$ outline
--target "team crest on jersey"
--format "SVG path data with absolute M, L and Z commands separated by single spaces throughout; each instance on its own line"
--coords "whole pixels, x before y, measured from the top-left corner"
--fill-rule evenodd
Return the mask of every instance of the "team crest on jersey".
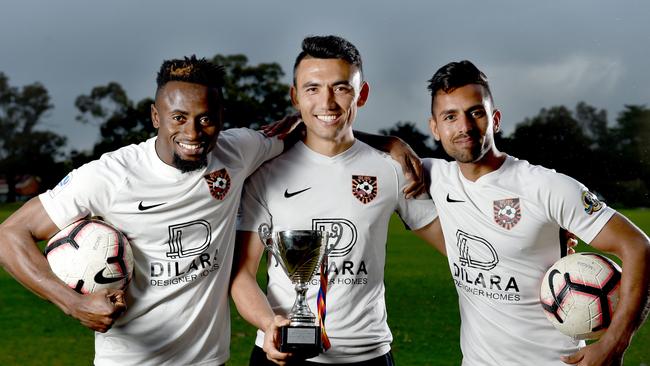
M 225 196 L 228 192 L 230 188 L 231 183 L 231 179 L 228 173 L 224 167 L 223 169 L 210 173 L 204 176 L 207 182 L 211 195 L 215 198 L 219 200 L 223 200 Z
M 582 201 L 585 212 L 590 215 L 602 209 L 603 207 L 603 203 L 599 201 L 596 195 L 591 192 L 585 189 L 582 193 Z
M 494 201 L 493 204 L 494 219 L 497 224 L 504 228 L 508 230 L 512 229 L 521 219 L 521 212 L 519 198 L 509 198 L 511 199 L 506 199 Z
M 352 192 L 355 197 L 361 202 L 365 204 L 369 203 L 377 196 L 378 192 L 378 186 L 377 177 L 372 176 L 354 175 L 352 177 Z

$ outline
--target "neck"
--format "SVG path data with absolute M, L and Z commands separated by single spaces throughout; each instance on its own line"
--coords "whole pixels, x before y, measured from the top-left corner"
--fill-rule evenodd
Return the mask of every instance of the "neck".
M 324 139 L 313 136 L 308 133 L 304 140 L 303 139 L 304 144 L 312 150 L 320 154 L 330 157 L 340 154 L 350 148 L 354 144 L 355 138 L 351 132 L 342 137 L 334 139 Z
M 499 169 L 506 159 L 506 154 L 499 151 L 493 146 L 485 155 L 476 161 L 468 163 L 458 163 L 460 170 L 464 177 L 469 180 L 474 182 L 484 175 Z

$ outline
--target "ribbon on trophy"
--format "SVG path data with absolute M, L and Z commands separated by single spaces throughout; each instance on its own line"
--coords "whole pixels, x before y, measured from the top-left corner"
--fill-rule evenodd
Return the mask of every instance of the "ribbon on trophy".
M 321 329 L 321 344 L 324 351 L 327 351 L 331 346 L 326 330 L 325 326 L 326 312 L 326 298 L 328 283 L 328 256 L 324 255 L 321 263 L 320 274 L 320 286 L 317 299 L 317 307 L 319 322 Z

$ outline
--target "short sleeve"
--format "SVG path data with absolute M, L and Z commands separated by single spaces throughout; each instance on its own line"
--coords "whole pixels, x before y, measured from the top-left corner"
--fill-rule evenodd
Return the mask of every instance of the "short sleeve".
M 108 170 L 101 161 L 94 161 L 72 171 L 53 188 L 38 196 L 47 213 L 55 224 L 61 229 L 73 222 L 88 215 L 101 215 L 109 209 L 111 202 L 111 198 L 116 186 L 122 185 L 115 174 L 111 180 L 111 175 L 101 173 Z
M 399 188 L 397 193 L 398 199 L 398 204 L 397 211 L 403 222 L 412 230 L 416 230 L 422 228 L 436 219 L 438 215 L 434 203 L 429 194 L 423 194 L 415 198 L 406 199 L 403 190 L 407 183 L 407 182 L 400 167 L 397 167 L 396 172 L 398 179 L 398 186 Z
M 248 167 L 248 175 L 252 174 L 261 164 L 268 160 L 273 158 L 282 153 L 284 146 L 284 142 L 276 137 L 267 137 L 261 132 L 246 128 L 234 128 L 223 131 L 218 141 L 223 141 L 231 145 L 234 150 L 239 151 L 240 158 L 245 162 L 245 166 Z
M 588 190 L 584 185 L 572 178 L 562 174 L 554 173 L 547 185 L 543 188 L 546 190 L 549 210 L 549 214 L 559 225 L 575 234 L 586 243 L 590 243 L 598 234 L 613 215 L 615 211 L 609 207 L 603 202 L 593 193 Z
M 263 194 L 264 190 L 262 174 L 259 172 L 249 177 L 244 186 L 238 215 L 238 219 L 237 230 L 257 232 L 260 225 L 264 223 L 272 226 L 272 218 L 270 214 L 266 200 Z

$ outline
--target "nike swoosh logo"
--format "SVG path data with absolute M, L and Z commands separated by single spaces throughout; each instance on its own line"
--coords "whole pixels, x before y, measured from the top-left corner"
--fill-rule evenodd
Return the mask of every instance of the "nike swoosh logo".
M 310 187 L 294 192 L 288 192 L 288 189 L 285 190 L 284 195 L 285 198 L 289 198 L 304 192 L 312 188 Z
M 160 206 L 166 204 L 166 202 L 158 204 L 151 205 L 147 206 L 143 205 L 143 203 L 141 200 L 138 206 L 138 209 L 141 211 L 143 211 Z
M 450 198 L 449 194 L 447 194 L 446 201 L 451 203 L 455 203 L 466 202 L 463 200 L 457 200 Z
M 94 277 L 94 281 L 99 284 L 108 284 L 116 282 L 124 279 L 126 277 L 124 276 L 114 277 L 108 278 L 103 275 L 103 273 L 106 268 L 105 266 L 103 269 L 96 273 Z

